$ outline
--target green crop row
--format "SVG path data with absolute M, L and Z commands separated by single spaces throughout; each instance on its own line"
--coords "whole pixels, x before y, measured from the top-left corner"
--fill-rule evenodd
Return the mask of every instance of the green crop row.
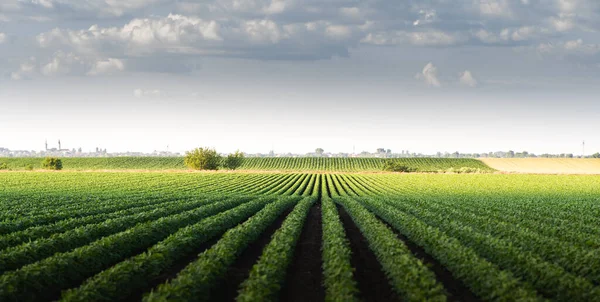
M 323 229 L 322 236 L 323 245 L 322 249 L 323 267 L 323 272 L 325 292 L 325 300 L 331 302 L 360 301 L 357 297 L 358 291 L 356 282 L 353 276 L 353 268 L 350 261 L 351 257 L 351 249 L 334 203 L 325 193 L 321 200 Z
M 193 225 L 181 229 L 155 245 L 143 253 L 121 262 L 91 278 L 78 288 L 64 293 L 62 297 L 62 301 L 113 301 L 126 298 L 133 292 L 147 288 L 151 280 L 157 277 L 174 264 L 177 259 L 191 254 L 197 247 L 240 223 L 261 209 L 270 199 L 258 199 L 227 211 L 218 214 Z
M 535 252 L 540 252 L 543 256 L 554 252 L 545 246 L 545 242 L 534 235 L 525 237 L 523 232 L 517 231 L 511 234 L 519 242 L 513 243 L 508 240 L 477 231 L 476 228 L 479 224 L 488 223 L 472 217 L 463 222 L 460 217 L 448 216 L 442 211 L 432 211 L 414 204 L 406 203 L 401 206 L 406 212 L 411 214 L 425 222 L 458 239 L 465 245 L 471 247 L 481 255 L 505 268 L 509 269 L 517 275 L 532 284 L 538 291 L 546 296 L 561 300 L 575 299 L 579 301 L 590 301 L 595 297 L 600 297 L 600 288 L 595 288 L 594 284 L 584 278 L 569 273 L 557 264 L 546 261 Z M 584 269 L 594 271 L 598 271 L 598 253 L 586 253 L 575 253 L 568 258 L 575 266 Z M 518 247 L 523 245 L 530 246 L 529 251 Z M 399 204 L 389 200 L 388 204 L 393 206 Z M 560 245 L 552 247 L 556 250 L 563 249 Z M 499 224 L 494 226 L 502 228 Z M 586 255 L 592 257 L 587 259 Z
M 41 238 L 64 232 L 80 227 L 93 224 L 110 221 L 124 217 L 134 217 L 134 215 L 151 211 L 157 209 L 164 209 L 174 202 L 174 200 L 162 200 L 152 204 L 138 206 L 127 209 L 114 212 L 69 219 L 63 220 L 50 224 L 31 227 L 21 231 L 14 232 L 0 236 L 0 250 L 13 246 L 21 244 L 28 241 L 34 241 Z M 225 197 L 217 196 L 213 198 L 207 197 L 199 197 L 197 203 L 201 205 L 220 200 Z M 179 200 L 180 204 L 185 200 Z
M 241 169 L 250 170 L 283 171 L 330 171 L 347 172 L 370 171 L 382 171 L 386 159 L 382 158 L 300 157 L 249 157 L 244 159 Z M 124 170 L 128 169 L 143 170 L 186 170 L 183 157 L 114 157 L 112 158 L 62 158 L 63 169 L 68 170 Z M 493 170 L 479 160 L 473 159 L 433 158 L 394 158 L 392 162 L 415 169 L 421 172 L 455 171 L 468 170 L 491 171 Z M 42 158 L 0 158 L 0 163 L 6 163 L 9 169 L 18 170 L 26 170 L 29 164 L 36 168 L 41 168 Z
M 400 200 L 394 200 L 391 204 L 396 207 L 420 215 L 433 221 L 448 219 L 468 225 L 476 231 L 491 235 L 508 242 L 517 247 L 530 252 L 538 254 L 546 260 L 560 265 L 571 273 L 587 278 L 591 281 L 596 283 L 600 282 L 600 252 L 598 248 L 598 239 L 579 233 L 572 229 L 565 228 L 559 233 L 553 232 L 547 227 L 540 227 L 531 221 L 504 220 L 498 216 L 486 215 L 480 208 L 470 209 L 463 209 L 452 204 L 445 204 L 444 200 L 438 203 L 424 202 L 416 202 L 406 203 Z M 575 243 L 586 241 L 585 245 L 564 244 L 570 241 Z M 412 211 L 417 204 L 419 212 Z
M 138 224 L 155 220 L 159 218 L 178 214 L 182 216 L 188 215 L 192 215 L 205 209 L 210 208 L 212 203 L 204 200 L 190 202 L 174 203 L 166 207 L 151 210 L 151 211 L 110 219 L 100 223 L 88 225 L 76 228 L 63 233 L 56 234 L 46 238 L 43 238 L 3 250 L 0 256 L 0 272 L 16 269 L 25 265 L 42 259 L 51 256 L 56 253 L 65 252 L 77 247 L 90 243 L 100 238 L 126 230 Z M 230 204 L 230 206 L 234 206 L 247 200 L 247 198 L 241 198 Z M 221 205 L 217 204 L 218 208 L 222 209 Z
M 296 243 L 299 237 L 306 218 L 311 207 L 316 200 L 312 198 L 307 198 L 298 203 L 294 209 L 288 216 L 283 223 L 280 229 L 275 232 L 270 243 L 265 247 L 261 256 L 258 261 L 251 270 L 248 278 L 241 285 L 237 301 L 275 301 L 285 277 L 287 269 L 292 260 Z
M 65 253 L 58 253 L 53 256 L 23 267 L 15 271 L 10 271 L 0 275 L 0 301 L 32 301 L 51 294 L 67 287 L 75 286 L 85 279 L 138 252 L 167 237 L 180 228 L 195 223 L 200 220 L 219 213 L 240 204 L 243 200 L 233 199 L 213 204 L 184 213 L 161 218 L 154 221 L 143 223 L 125 231 L 105 237 L 90 244 Z M 253 204 L 243 203 L 240 207 L 245 208 Z M 236 211 L 236 207 L 228 211 Z
M 482 299 L 497 301 L 541 301 L 536 292 L 530 285 L 523 283 L 510 272 L 501 270 L 498 266 L 481 257 L 472 249 L 465 246 L 458 240 L 412 216 L 398 210 L 377 199 L 365 198 L 360 201 L 370 210 L 382 218 L 410 240 L 423 247 L 425 251 L 450 270 L 454 276 L 460 280 Z
M 143 301 L 211 301 L 211 290 L 217 283 L 223 279 L 227 269 L 246 248 L 251 243 L 257 239 L 283 212 L 297 201 L 297 197 L 283 198 L 269 205 L 242 224 L 226 232 L 216 244 L 208 250 L 200 255 L 198 259 L 187 266 L 172 280 L 167 283 L 160 285 L 156 291 L 151 293 L 145 297 Z
M 369 248 L 373 251 L 387 276 L 392 287 L 400 296 L 409 301 L 446 301 L 446 297 L 444 289 L 437 281 L 435 275 L 419 260 L 413 255 L 403 242 L 398 239 L 394 232 L 356 201 L 350 198 L 336 198 L 335 200 L 343 206 L 349 214 L 354 222 L 368 241 Z

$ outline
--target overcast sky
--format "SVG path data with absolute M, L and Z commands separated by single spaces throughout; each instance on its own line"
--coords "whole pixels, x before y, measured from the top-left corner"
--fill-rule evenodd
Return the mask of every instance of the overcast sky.
M 440 151 L 481 152 L 500 150 L 580 154 L 583 139 L 590 153 L 600 151 L 600 0 L 258 0 L 0 0 L 0 148 L 40 150 L 47 138 L 51 147 L 61 138 L 64 147 L 91 150 L 97 147 L 118 151 L 186 150 L 198 146 L 212 146 L 225 153 L 238 149 L 248 152 L 310 152 L 319 146 L 331 152 L 373 151 L 378 147 L 427 153 Z

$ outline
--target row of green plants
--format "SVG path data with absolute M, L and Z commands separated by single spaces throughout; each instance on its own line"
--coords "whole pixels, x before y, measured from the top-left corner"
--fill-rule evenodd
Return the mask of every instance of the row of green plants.
M 171 234 L 163 240 L 157 243 L 144 252 L 117 264 L 87 280 L 78 288 L 64 292 L 61 301 L 114 301 L 118 299 L 124 299 L 135 292 L 150 287 L 150 282 L 159 276 L 174 264 L 177 260 L 188 256 L 204 243 L 222 234 L 252 216 L 272 201 L 272 198 L 260 198 L 243 204 L 237 207 L 221 212 L 198 223 L 182 228 Z
M 227 231 L 215 245 L 199 255 L 198 259 L 188 265 L 173 279 L 158 286 L 156 290 L 146 295 L 143 301 L 211 301 L 211 292 L 219 282 L 223 282 L 227 270 L 249 245 L 260 237 L 263 232 L 285 211 L 298 201 L 298 197 L 287 197 L 270 204 L 242 224 Z
M 64 289 L 79 285 L 82 281 L 128 257 L 133 256 L 138 252 L 145 249 L 166 238 L 179 229 L 196 223 L 205 218 L 222 213 L 229 213 L 241 211 L 250 215 L 249 207 L 253 209 L 256 204 L 264 205 L 268 200 L 260 200 L 239 205 L 242 201 L 238 199 L 233 199 L 216 203 L 190 211 L 139 224 L 125 231 L 104 237 L 89 244 L 64 253 L 60 253 L 22 267 L 20 269 L 6 272 L 0 276 L 0 301 L 35 301 Z
M 295 247 L 310 209 L 317 200 L 314 198 L 306 198 L 299 202 L 292 212 L 286 218 L 282 225 L 275 233 L 272 237 L 270 242 L 264 249 L 258 261 L 252 268 L 248 277 L 240 286 L 239 294 L 236 300 L 249 302 L 260 301 L 275 301 L 284 282 L 286 275 L 287 269 L 291 262 L 294 254 Z
M 115 218 L 94 224 L 90 224 L 72 229 L 65 232 L 54 234 L 48 237 L 27 241 L 23 244 L 5 249 L 0 255 L 0 272 L 19 268 L 30 263 L 50 256 L 56 253 L 65 252 L 84 245 L 103 237 L 123 231 L 142 223 L 173 215 L 182 215 L 180 216 L 192 215 L 196 212 L 201 213 L 209 208 L 226 209 L 223 205 L 234 206 L 248 199 L 240 198 L 234 202 L 206 204 L 204 200 L 195 200 L 188 202 L 174 203 L 165 207 L 160 207 L 144 212 Z
M 436 280 L 436 276 L 418 259 L 414 256 L 404 243 L 398 239 L 394 232 L 356 201 L 350 198 L 341 197 L 334 199 L 344 207 L 367 240 L 370 248 L 376 256 L 386 274 L 392 287 L 397 294 L 407 300 L 414 301 L 446 301 L 446 294 L 442 285 Z
M 23 170 L 46 166 L 51 169 L 80 170 L 183 170 L 187 169 L 200 170 L 215 170 L 219 169 L 232 170 L 236 169 L 292 172 L 324 171 L 331 172 L 376 172 L 381 171 L 443 173 L 485 173 L 495 171 L 477 159 L 435 158 L 395 158 L 391 159 L 377 158 L 338 158 L 316 157 L 246 157 L 240 151 L 224 156 L 219 155 L 216 150 L 209 148 L 196 148 L 188 152 L 182 157 L 118 157 L 96 158 L 46 158 L 40 166 L 40 158 L 0 158 L 0 169 Z
M 35 226 L 19 231 L 9 233 L 0 236 L 0 250 L 27 242 L 50 236 L 54 234 L 63 233 L 76 228 L 114 220 L 124 217 L 135 217 L 136 214 L 147 213 L 157 209 L 169 209 L 170 204 L 176 199 L 171 198 L 150 202 L 152 203 L 142 204 L 129 208 L 112 212 L 61 220 L 50 224 Z M 210 198 L 212 197 L 198 197 L 199 205 L 207 204 L 213 201 L 217 201 L 222 199 L 222 197 Z M 185 200 L 177 199 L 180 203 Z
M 328 195 L 324 186 L 321 201 L 323 230 L 322 235 L 322 243 L 323 275 L 326 301 L 359 301 L 357 284 L 353 276 L 354 270 L 351 264 L 351 248 L 334 202 Z
M 356 201 L 347 195 L 357 195 L 351 185 L 345 186 L 341 183 L 347 184 L 335 176 L 327 175 L 327 182 L 333 199 L 345 209 L 368 242 L 369 247 L 376 256 L 384 271 L 394 291 L 402 298 L 411 301 L 446 301 L 446 294 L 442 285 L 436 280 L 436 276 L 419 260 L 415 257 L 404 243 L 397 238 L 396 234 L 375 216 Z
M 421 246 L 424 250 L 452 272 L 453 276 L 462 282 L 481 299 L 503 301 L 541 301 L 537 293 L 529 284 L 522 282 L 519 278 L 508 271 L 503 270 L 496 264 L 479 255 L 476 251 L 465 245 L 459 240 L 450 236 L 437 228 L 429 225 L 419 219 L 407 214 L 388 205 L 382 199 L 372 198 L 361 198 L 360 202 L 368 209 L 381 218 L 413 242 Z
M 542 237 L 530 231 L 511 227 L 484 219 L 478 219 L 473 215 L 447 215 L 453 213 L 447 209 L 435 210 L 420 206 L 414 203 L 401 203 L 388 201 L 389 204 L 405 211 L 410 214 L 456 238 L 482 255 L 495 263 L 499 263 L 533 285 L 541 293 L 546 296 L 561 300 L 572 299 L 588 301 L 594 297 L 600 297 L 600 288 L 595 287 L 593 281 L 597 279 L 600 265 L 598 261 L 599 257 L 597 250 L 591 250 L 563 247 L 560 241 Z
M 442 219 L 452 217 L 454 221 L 465 223 L 478 232 L 491 235 L 499 239 L 507 241 L 514 246 L 526 251 L 541 255 L 545 260 L 558 264 L 568 271 L 576 275 L 584 277 L 597 284 L 600 280 L 600 255 L 598 249 L 600 243 L 598 237 L 564 225 L 560 232 L 552 231 L 549 225 L 532 220 L 520 221 L 508 215 L 504 216 L 492 213 L 486 213 L 477 208 L 466 209 L 461 206 L 457 207 L 444 202 L 436 203 L 419 201 L 415 203 L 422 209 L 436 213 L 437 217 L 428 217 Z M 406 206 L 404 201 L 395 201 L 393 205 L 400 207 Z M 428 215 L 427 211 L 424 215 Z

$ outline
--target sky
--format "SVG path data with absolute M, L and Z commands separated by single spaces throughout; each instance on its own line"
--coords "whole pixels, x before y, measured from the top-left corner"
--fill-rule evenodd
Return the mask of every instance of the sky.
M 600 29 L 600 2 L 595 0 L 240 0 L 0 0 L 0 146 L 14 150 L 42 150 L 46 139 L 53 148 L 59 138 L 64 148 L 106 148 L 109 152 L 166 150 L 180 152 L 204 145 L 226 153 L 239 149 L 249 153 L 311 152 L 319 147 L 330 152 L 374 151 L 378 148 L 430 154 L 437 152 L 485 152 L 503 150 L 527 151 L 535 153 L 581 153 L 584 139 L 587 154 L 600 151 Z

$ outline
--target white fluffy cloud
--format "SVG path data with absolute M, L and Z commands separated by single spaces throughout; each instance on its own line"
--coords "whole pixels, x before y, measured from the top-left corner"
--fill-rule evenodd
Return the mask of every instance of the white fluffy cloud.
M 53 76 L 73 74 L 81 74 L 85 73 L 86 65 L 83 59 L 77 56 L 72 53 L 67 54 L 62 52 L 57 52 L 54 56 L 49 62 L 41 67 L 41 73 L 46 76 Z
M 109 58 L 105 60 L 100 60 L 95 63 L 87 74 L 92 76 L 101 75 L 108 75 L 117 73 L 125 70 L 125 66 L 122 60 L 113 58 Z
M 413 26 L 420 26 L 431 23 L 435 22 L 437 18 L 437 14 L 435 9 L 423 9 L 419 10 L 419 18 L 417 19 L 413 22 Z
M 501 17 L 512 17 L 513 13 L 511 9 L 510 4 L 508 0 L 479 0 L 479 10 L 482 15 L 494 16 Z
M 416 79 L 424 81 L 428 86 L 436 87 L 440 87 L 442 85 L 441 84 L 437 76 L 438 74 L 437 67 L 432 64 L 434 63 L 429 62 L 429 63 L 425 65 L 425 66 L 421 72 L 416 74 L 415 77 Z
M 68 47 L 82 53 L 97 54 L 103 51 L 111 51 L 119 53 L 141 54 L 155 52 L 189 52 L 194 50 L 189 48 L 193 44 L 202 41 L 208 44 L 212 41 L 222 41 L 218 33 L 218 24 L 214 21 L 207 21 L 197 18 L 190 18 L 179 15 L 170 15 L 166 18 L 154 19 L 135 19 L 121 27 L 101 28 L 95 24 L 86 30 L 67 30 L 55 29 L 49 32 L 39 34 L 36 39 L 40 47 L 49 48 L 53 46 L 62 47 Z
M 584 42 L 583 39 L 577 39 L 564 42 L 556 43 L 543 43 L 537 46 L 537 51 L 542 55 L 546 54 L 555 55 L 568 55 L 591 56 L 600 53 L 600 44 L 589 44 Z
M 39 60 L 38 58 L 32 57 L 22 62 L 17 70 L 11 73 L 11 78 L 15 80 L 20 80 L 32 78 L 39 76 L 44 76 L 49 77 L 71 75 L 90 75 L 90 76 L 114 74 L 125 70 L 125 65 L 123 60 L 111 58 L 99 60 L 81 57 L 73 53 L 67 53 L 59 51 L 45 61 Z
M 459 82 L 463 85 L 470 87 L 475 87 L 478 85 L 478 81 L 476 79 L 469 70 L 465 70 L 464 72 L 460 73 Z
M 361 42 L 368 44 L 379 45 L 396 45 L 407 44 L 419 46 L 445 46 L 458 44 L 466 41 L 466 37 L 456 34 L 451 34 L 440 31 L 431 30 L 429 31 L 421 31 L 411 32 L 403 31 L 387 32 L 369 33 Z
M 120 56 L 141 57 L 156 54 L 173 54 L 207 56 L 266 57 L 270 55 L 277 57 L 302 58 L 307 57 L 326 58 L 335 55 L 344 55 L 347 51 L 347 47 L 335 47 L 339 44 L 356 43 L 360 36 L 358 29 L 321 21 L 315 22 L 281 25 L 271 20 L 263 19 L 224 22 L 171 14 L 163 18 L 155 18 L 135 19 L 121 27 L 113 27 L 103 28 L 95 25 L 86 30 L 55 29 L 38 35 L 36 39 L 40 47 L 48 49 L 66 49 L 83 55 L 106 57 Z
M 36 58 L 34 57 L 30 57 L 29 59 L 24 62 L 21 63 L 18 70 L 11 73 L 11 78 L 14 80 L 22 80 L 27 79 L 37 74 L 39 66 Z

